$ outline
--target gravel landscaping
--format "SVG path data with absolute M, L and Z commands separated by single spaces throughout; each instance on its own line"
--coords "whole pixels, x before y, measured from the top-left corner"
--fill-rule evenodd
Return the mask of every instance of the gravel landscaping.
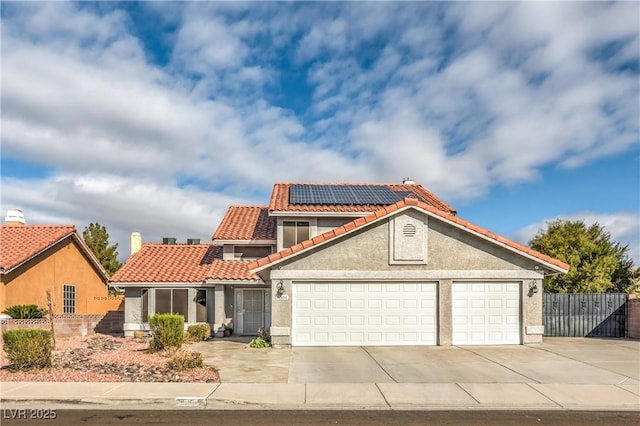
M 20 381 L 27 382 L 180 382 L 203 383 L 219 382 L 219 376 L 215 370 L 208 366 L 180 371 L 171 366 L 171 355 L 167 353 L 148 353 L 147 339 L 122 338 L 99 334 L 87 337 L 73 337 L 56 339 L 56 348 L 53 352 L 53 367 L 39 370 L 13 372 L 9 370 L 9 362 L 3 350 L 0 355 L 0 382 Z M 189 350 L 189 344 L 185 344 L 183 350 Z

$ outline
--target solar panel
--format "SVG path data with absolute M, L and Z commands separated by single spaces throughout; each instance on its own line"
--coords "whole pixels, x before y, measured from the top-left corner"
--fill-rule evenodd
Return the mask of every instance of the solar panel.
M 393 204 L 403 199 L 408 195 L 413 194 L 411 191 L 394 191 L 385 185 L 317 185 L 295 184 L 290 186 L 290 195 L 289 200 L 291 204 L 326 205 L 388 205 Z

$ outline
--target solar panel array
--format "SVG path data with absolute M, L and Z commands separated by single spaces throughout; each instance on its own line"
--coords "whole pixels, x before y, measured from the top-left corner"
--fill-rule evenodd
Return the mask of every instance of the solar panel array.
M 408 195 L 413 194 L 411 191 L 394 191 L 385 185 L 317 185 L 295 184 L 290 186 L 289 200 L 291 204 L 324 205 L 388 205 L 393 204 L 403 199 Z

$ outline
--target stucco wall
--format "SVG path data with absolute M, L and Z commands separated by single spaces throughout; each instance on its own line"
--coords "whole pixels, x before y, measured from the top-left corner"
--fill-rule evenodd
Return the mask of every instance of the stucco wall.
M 54 304 L 53 309 L 55 314 L 61 314 L 63 309 L 63 285 L 67 284 L 76 286 L 76 314 L 95 313 L 103 313 L 107 312 L 88 312 L 95 311 L 94 306 L 88 306 L 87 301 L 89 297 L 108 295 L 108 287 L 100 275 L 90 263 L 73 240 L 67 239 L 54 248 L 50 249 L 8 274 L 2 276 L 3 297 L 0 301 L 0 310 L 19 304 L 35 304 L 43 308 L 47 308 L 46 290 L 51 290 Z
M 291 261 L 280 264 L 278 269 L 270 272 L 272 283 L 272 342 L 276 345 L 287 345 L 291 343 L 292 295 L 292 283 L 307 281 L 406 281 L 437 282 L 438 292 L 438 345 L 450 345 L 452 340 L 451 301 L 451 287 L 456 281 L 501 282 L 516 282 L 521 284 L 521 342 L 526 344 L 542 342 L 542 306 L 542 273 L 535 269 L 536 262 L 434 218 L 429 217 L 427 221 L 427 263 L 394 265 L 389 263 L 389 221 L 385 220 L 298 257 Z M 279 300 L 276 296 L 275 286 L 282 281 L 287 297 Z M 537 283 L 538 292 L 529 294 L 530 283 Z
M 313 270 L 322 269 L 345 270 L 387 270 L 391 271 L 422 270 L 484 270 L 533 269 L 535 263 L 508 250 L 433 218 L 429 218 L 427 234 L 427 264 L 403 265 L 389 265 L 389 223 L 386 219 L 363 230 L 350 234 L 349 238 L 339 240 L 323 246 L 321 250 L 297 257 L 294 261 L 281 265 L 282 270 Z

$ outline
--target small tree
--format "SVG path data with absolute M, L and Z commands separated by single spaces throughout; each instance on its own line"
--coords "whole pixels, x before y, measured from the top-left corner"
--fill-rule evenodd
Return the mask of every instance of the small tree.
M 97 223 L 91 223 L 83 230 L 83 238 L 85 242 L 91 249 L 107 272 L 111 275 L 115 273 L 122 265 L 117 259 L 118 254 L 117 250 L 118 244 L 109 245 L 109 235 L 105 227 L 96 222 Z
M 548 230 L 540 230 L 529 243 L 532 248 L 543 253 L 568 263 L 571 268 L 567 274 L 555 275 L 545 278 L 543 284 L 546 292 L 569 293 L 631 292 L 637 291 L 639 274 L 632 261 L 628 256 L 628 247 L 612 241 L 610 235 L 602 226 L 597 223 L 587 227 L 583 221 L 575 221 L 558 220 L 548 223 Z

